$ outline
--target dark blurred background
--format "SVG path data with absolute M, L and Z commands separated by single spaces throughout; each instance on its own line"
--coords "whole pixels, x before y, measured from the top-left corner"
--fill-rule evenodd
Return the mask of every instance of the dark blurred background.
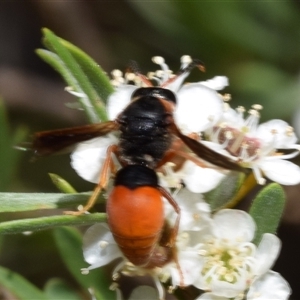
M 205 62 L 207 69 L 205 75 L 194 71 L 189 79 L 193 81 L 205 80 L 217 75 L 229 76 L 230 86 L 225 90 L 232 95 L 232 106 L 243 105 L 247 108 L 256 103 L 263 104 L 262 121 L 275 118 L 283 119 L 291 123 L 300 137 L 300 1 L 270 1 L 264 2 L 224 1 L 91 1 L 0 1 L 0 94 L 6 107 L 12 132 L 20 126 L 26 127 L 29 134 L 36 131 L 85 124 L 86 120 L 81 112 L 66 107 L 65 104 L 74 101 L 73 97 L 64 91 L 64 83 L 58 74 L 54 71 L 35 54 L 34 50 L 42 47 L 41 38 L 41 27 L 47 27 L 58 35 L 80 47 L 96 60 L 108 73 L 114 68 L 125 69 L 129 60 L 133 59 L 137 61 L 144 72 L 158 69 L 151 62 L 151 56 L 162 55 L 172 70 L 178 70 L 180 56 L 188 54 Z M 30 237 L 32 245 L 38 243 L 42 246 L 32 255 L 32 247 L 27 238 L 24 245 L 24 237 L 6 237 L 2 245 L 0 263 L 21 273 L 41 287 L 48 277 L 54 276 L 60 260 L 52 253 L 51 238 L 47 232 Z M 70 167 L 68 155 L 51 157 L 30 163 L 30 154 L 22 153 L 20 160 L 10 162 L 16 166 L 1 191 L 26 192 L 55 192 L 56 190 L 49 180 L 48 173 L 57 173 L 67 179 L 80 191 L 92 189 L 93 185 L 83 182 Z M 282 225 L 279 230 L 279 236 L 283 241 L 283 249 L 274 269 L 282 274 L 291 285 L 294 291 L 292 299 L 300 299 L 300 288 L 298 282 L 300 239 L 299 227 L 300 219 L 299 186 L 286 188 L 288 201 Z M 47 256 L 54 255 L 56 263 L 48 265 Z

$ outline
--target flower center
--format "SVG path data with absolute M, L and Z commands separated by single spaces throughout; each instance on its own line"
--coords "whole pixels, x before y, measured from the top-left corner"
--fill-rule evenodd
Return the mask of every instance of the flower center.
M 230 154 L 239 158 L 241 162 L 246 163 L 250 162 L 259 158 L 260 151 L 261 147 L 261 142 L 258 138 L 250 137 L 246 135 L 247 131 L 247 127 L 241 128 L 241 130 L 222 124 L 224 125 L 218 126 L 213 127 L 213 133 L 218 143 L 224 146 L 224 147 Z
M 208 284 L 214 281 L 214 280 L 223 281 L 234 284 L 238 281 L 240 277 L 244 276 L 252 270 L 253 266 L 253 260 L 252 256 L 253 250 L 253 244 L 247 243 L 242 244 L 242 246 L 234 246 L 225 241 L 221 242 L 217 240 L 207 243 L 203 244 L 206 248 L 199 251 L 199 255 L 204 258 L 204 265 L 201 273 Z

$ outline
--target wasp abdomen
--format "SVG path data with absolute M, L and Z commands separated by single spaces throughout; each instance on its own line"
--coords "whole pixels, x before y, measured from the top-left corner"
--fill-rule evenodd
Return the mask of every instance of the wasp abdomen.
M 164 225 L 164 210 L 162 196 L 157 186 L 157 177 L 154 171 L 148 168 L 137 165 L 130 165 L 120 170 L 117 174 L 115 182 L 116 185 L 109 196 L 107 204 L 107 209 L 108 223 L 116 241 L 123 253 L 133 264 L 138 265 L 148 266 L 154 258 L 164 256 L 165 250 L 160 249 L 159 243 Z M 161 259 L 166 261 L 166 258 Z

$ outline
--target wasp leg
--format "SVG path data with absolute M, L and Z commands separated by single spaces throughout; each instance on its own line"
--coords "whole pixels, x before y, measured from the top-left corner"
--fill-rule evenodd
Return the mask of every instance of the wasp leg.
M 175 245 L 179 227 L 181 214 L 181 211 L 179 206 L 172 196 L 163 188 L 159 186 L 159 189 L 163 197 L 165 197 L 170 204 L 174 209 L 177 214 L 177 219 L 176 217 L 175 223 L 170 233 L 169 238 L 165 246 L 170 248 L 172 253 L 172 257 L 175 262 L 179 272 L 180 278 L 180 285 L 181 287 L 185 286 L 184 283 L 184 279 L 183 275 L 178 259 L 177 254 L 177 250 Z
M 86 205 L 82 207 L 79 211 L 65 211 L 64 214 L 73 215 L 80 215 L 86 212 L 91 208 L 93 207 L 96 202 L 99 195 L 102 190 L 102 189 L 106 188 L 107 184 L 110 177 L 110 171 L 113 163 L 112 154 L 116 154 L 117 152 L 118 146 L 116 145 L 112 145 L 107 148 L 107 155 L 102 168 L 99 182 L 93 192 Z

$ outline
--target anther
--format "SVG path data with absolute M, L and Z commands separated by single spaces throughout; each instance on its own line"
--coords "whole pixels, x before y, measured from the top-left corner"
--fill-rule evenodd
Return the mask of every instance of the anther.
M 105 248 L 107 247 L 109 243 L 106 241 L 100 241 L 99 244 L 100 248 L 104 249 Z
M 191 56 L 187 55 L 183 55 L 180 60 L 181 63 L 184 64 L 189 64 L 193 61 L 192 60 Z
M 152 62 L 159 65 L 163 64 L 165 61 L 163 57 L 159 56 L 156 56 L 152 57 Z
M 292 136 L 294 132 L 294 131 L 293 127 L 289 126 L 287 126 L 285 132 L 287 136 Z
M 245 108 L 242 106 L 238 106 L 236 109 L 238 112 L 243 113 L 245 112 Z
M 119 69 L 115 69 L 111 71 L 111 75 L 116 78 L 120 77 L 124 76 L 123 75 L 122 71 L 118 70 Z
M 271 129 L 271 134 L 275 135 L 276 134 L 279 132 L 275 129 Z
M 227 93 L 223 95 L 222 94 L 223 101 L 227 102 L 231 100 L 231 94 Z
M 254 110 L 262 110 L 263 108 L 263 106 L 259 104 L 255 104 L 251 106 Z
M 126 80 L 130 81 L 134 81 L 136 79 L 136 75 L 135 74 L 130 72 L 131 73 L 126 73 L 125 76 Z

